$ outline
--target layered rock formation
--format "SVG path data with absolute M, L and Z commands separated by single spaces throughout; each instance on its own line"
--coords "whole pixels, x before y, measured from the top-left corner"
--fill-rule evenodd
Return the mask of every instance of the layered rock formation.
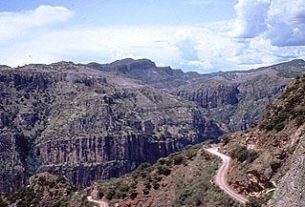
M 231 131 L 245 130 L 260 119 L 267 105 L 271 103 L 283 90 L 287 83 L 292 79 L 305 72 L 305 62 L 302 60 L 294 60 L 289 62 L 248 71 L 242 71 L 222 72 L 207 74 L 200 74 L 192 72 L 184 73 L 180 70 L 175 70 L 168 67 L 157 67 L 152 61 L 144 59 L 142 60 L 124 59 L 110 64 L 102 65 L 94 63 L 89 64 L 89 66 L 103 71 L 107 71 L 127 77 L 139 80 L 155 88 L 164 90 L 170 93 L 181 97 L 187 100 L 195 102 L 204 109 L 204 114 L 222 124 L 222 127 L 227 131 Z
M 197 102 L 199 105 L 205 109 L 205 114 L 209 117 L 219 122 L 224 124 L 228 131 L 247 130 L 251 125 L 259 120 L 267 105 L 271 103 L 283 90 L 289 81 L 294 77 L 301 74 L 305 71 L 305 62 L 302 60 L 294 60 L 294 61 L 255 70 L 235 72 L 218 73 L 209 78 L 202 78 L 191 83 L 173 90 L 172 93 L 185 98 L 185 99 Z
M 130 171 L 143 162 L 154 162 L 160 157 L 181 149 L 186 145 L 201 142 L 207 139 L 215 139 L 223 133 L 216 124 L 206 119 L 196 105 L 138 83 L 133 80 L 71 63 L 62 62 L 49 65 L 29 65 L 18 69 L 6 68 L 2 69 L 0 78 L 1 96 L 1 135 L 0 146 L 4 149 L 1 153 L 2 166 L 0 188 L 2 192 L 12 191 L 25 184 L 28 176 L 37 172 L 49 172 L 66 176 L 78 188 L 90 185 L 93 180 L 109 178 L 113 176 L 119 176 Z
M 231 206 L 237 206 L 232 199 L 216 186 L 211 181 L 218 166 L 219 160 L 207 153 L 202 145 L 197 145 L 188 148 L 180 152 L 174 153 L 167 157 L 159 159 L 157 163 L 153 165 L 143 164 L 137 169 L 131 173 L 123 177 L 106 181 L 96 183 L 91 187 L 95 193 L 96 199 L 102 199 L 110 204 L 108 206 L 126 206 L 139 207 L 143 206 L 158 207 L 166 207 L 170 206 L 174 207 L 193 206 L 216 206 L 220 207 Z
M 49 172 L 60 175 L 65 175 L 78 189 L 89 185 L 95 180 L 119 176 L 134 169 L 142 162 L 154 162 L 159 158 L 182 149 L 187 145 L 201 142 L 208 139 L 215 139 L 223 134 L 223 130 L 232 131 L 239 129 L 247 129 L 252 122 L 259 118 L 266 105 L 282 91 L 287 81 L 304 71 L 304 61 L 298 60 L 266 68 L 245 72 L 233 72 L 204 75 L 193 73 L 187 73 L 169 68 L 158 68 L 152 61 L 127 59 L 106 65 L 92 64 L 85 65 L 62 62 L 49 65 L 29 65 L 17 68 L 0 67 L 0 159 L 0 192 L 10 192 L 26 184 L 28 177 L 38 172 Z

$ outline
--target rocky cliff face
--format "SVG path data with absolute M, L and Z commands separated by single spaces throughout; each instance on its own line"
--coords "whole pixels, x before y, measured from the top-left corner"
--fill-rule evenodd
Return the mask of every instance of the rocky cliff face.
M 124 59 L 110 64 L 102 65 L 94 63 L 89 64 L 88 66 L 104 71 L 108 71 L 126 77 L 139 80 L 155 88 L 164 90 L 172 94 L 197 103 L 202 108 L 205 115 L 211 119 L 213 119 L 220 123 L 225 130 L 229 132 L 249 129 L 251 125 L 259 121 L 267 105 L 271 103 L 281 93 L 288 82 L 292 79 L 305 72 L 305 62 L 302 60 L 294 60 L 289 62 L 267 67 L 246 71 L 221 72 L 209 74 L 188 73 L 184 73 L 180 70 L 170 69 L 172 68 L 157 67 L 152 61 L 144 59 L 140 60 Z
M 119 176 L 130 171 L 143 162 L 154 162 L 160 157 L 181 149 L 187 145 L 192 144 L 219 137 L 222 133 L 217 124 L 205 118 L 198 107 L 194 104 L 156 90 L 130 79 L 71 63 L 63 62 L 49 65 L 30 65 L 20 68 L 2 68 L 0 72 L 1 101 L 0 106 L 0 123 L 1 137 L 0 141 L 1 153 L 1 169 L 0 192 L 13 191 L 25 184 L 28 176 L 38 172 L 49 172 L 60 175 L 64 175 L 77 187 L 85 187 L 95 180 Z
M 13 191 L 26 184 L 29 176 L 39 172 L 49 172 L 59 175 L 64 175 L 78 188 L 90 185 L 95 180 L 119 176 L 134 169 L 142 162 L 154 162 L 159 158 L 181 149 L 190 144 L 198 143 L 208 139 L 215 139 L 223 134 L 223 128 L 229 131 L 246 128 L 259 117 L 267 104 L 282 91 L 287 81 L 304 71 L 304 62 L 300 60 L 267 68 L 245 72 L 220 73 L 208 75 L 200 75 L 193 73 L 186 73 L 168 68 L 158 68 L 149 60 L 133 60 L 127 59 L 107 65 L 90 64 L 84 65 L 62 62 L 49 65 L 29 65 L 18 68 L 0 67 L 0 193 Z M 217 120 L 221 125 L 217 124 L 213 119 Z
M 102 199 L 108 202 L 110 206 L 126 206 L 139 207 L 143 206 L 158 207 L 166 207 L 171 206 L 175 207 L 190 206 L 217 206 L 221 207 L 230 206 L 236 206 L 232 200 L 215 186 L 211 181 L 220 161 L 203 150 L 202 145 L 197 145 L 188 148 L 180 152 L 174 153 L 167 157 L 159 159 L 155 165 L 143 164 L 133 172 L 125 176 L 107 181 L 97 182 L 91 187 L 95 193 L 93 195 L 98 199 Z
M 296 207 L 305 205 L 304 200 L 304 139 L 305 125 L 304 127 L 305 114 L 304 110 L 305 104 L 304 100 L 305 92 L 305 77 L 303 76 L 298 78 L 288 85 L 284 92 L 274 103 L 270 105 L 262 120 L 258 124 L 258 125 L 246 133 L 238 133 L 225 137 L 223 141 L 226 152 L 234 158 L 228 181 L 234 189 L 250 197 L 253 205 L 273 207 L 288 206 Z
M 292 77 L 302 74 L 305 70 L 305 62 L 302 60 L 296 60 L 290 62 L 255 70 L 240 72 L 233 72 L 219 73 L 209 78 L 202 78 L 191 83 L 172 90 L 172 93 L 188 100 L 194 101 L 205 109 L 205 114 L 217 121 L 224 124 L 228 131 L 235 131 L 248 129 L 251 125 L 259 120 L 264 111 L 266 106 L 272 102 L 283 90 Z

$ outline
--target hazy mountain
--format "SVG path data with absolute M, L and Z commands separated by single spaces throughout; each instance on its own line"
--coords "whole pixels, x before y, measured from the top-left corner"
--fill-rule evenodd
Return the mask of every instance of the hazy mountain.
M 119 60 L 109 64 L 103 64 L 103 65 L 96 63 L 91 63 L 87 65 L 90 67 L 95 68 L 99 70 L 106 71 L 122 75 L 129 78 L 140 80 L 144 83 L 154 87 L 158 89 L 166 89 L 166 90 L 175 88 L 179 86 L 187 84 L 196 79 L 200 77 L 210 76 L 208 75 L 202 75 L 195 72 L 191 72 L 185 73 L 181 70 L 173 69 L 170 67 L 157 67 L 155 63 L 150 60 L 146 59 L 142 59 L 136 60 L 128 58 L 128 59 Z
M 209 117 L 224 125 L 227 129 L 227 131 L 247 130 L 251 125 L 259 120 L 267 105 L 273 101 L 283 90 L 286 84 L 292 79 L 305 72 L 305 61 L 301 60 L 294 60 L 289 62 L 248 71 L 226 72 L 214 74 L 212 77 L 196 80 L 189 84 L 181 86 L 171 91 L 174 94 L 191 101 L 194 101 L 205 109 L 205 114 Z
M 259 120 L 267 105 L 273 101 L 283 90 L 286 84 L 293 78 L 305 72 L 305 61 L 300 59 L 267 67 L 245 71 L 238 71 L 222 72 L 207 74 L 189 73 L 185 73 L 180 70 L 171 69 L 170 67 L 158 67 L 152 61 L 145 59 L 138 60 L 128 59 L 124 59 L 105 65 L 101 65 L 94 63 L 89 64 L 88 66 L 130 78 L 139 80 L 146 84 L 158 89 L 162 89 L 170 93 L 195 102 L 202 108 L 206 116 L 219 122 L 226 131 L 235 131 L 248 129 L 251 125 Z

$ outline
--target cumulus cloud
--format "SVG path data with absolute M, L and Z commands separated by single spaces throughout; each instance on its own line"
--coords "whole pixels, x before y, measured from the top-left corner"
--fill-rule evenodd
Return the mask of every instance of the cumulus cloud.
M 62 60 L 69 60 L 77 62 L 89 62 L 93 61 L 102 62 L 109 62 L 127 57 L 138 58 L 149 58 L 155 61 L 159 65 L 169 65 L 176 68 L 182 68 L 188 70 L 196 70 L 200 72 L 209 71 L 226 68 L 231 69 L 234 62 L 229 59 L 236 54 L 238 44 L 231 41 L 226 37 L 216 33 L 209 28 L 197 26 L 151 26 L 147 27 L 133 26 L 126 27 L 118 26 L 116 27 L 79 27 L 68 29 L 47 32 L 40 35 L 29 40 L 15 43 L 6 48 L 5 53 L 0 51 L 0 63 L 14 66 L 32 63 L 49 63 Z M 23 51 L 21 54 L 17 51 Z
M 195 70 L 199 72 L 209 72 L 217 70 L 248 69 L 287 60 L 293 57 L 302 57 L 305 53 L 305 49 L 292 50 L 282 49 L 272 45 L 270 40 L 266 39 L 261 36 L 238 42 L 234 41 L 224 34 L 225 25 L 219 30 L 215 30 L 223 24 L 227 24 L 227 22 L 223 22 L 208 27 L 204 26 L 159 26 L 141 27 L 137 26 L 121 27 L 79 27 L 61 30 L 46 32 L 32 39 L 15 43 L 0 51 L 0 63 L 14 66 L 32 63 L 50 63 L 63 60 L 86 63 L 91 62 L 109 62 L 127 57 L 136 58 L 149 58 L 156 62 L 158 65 L 165 66 L 169 65 L 175 68 L 181 68 L 185 70 Z
M 79 26 L 50 27 L 50 23 L 59 23 L 68 19 L 72 16 L 73 12 L 63 7 L 41 6 L 34 10 L 17 13 L 0 13 L 0 63 L 14 66 L 32 63 L 50 63 L 63 60 L 86 63 L 91 62 L 110 62 L 115 60 L 129 57 L 134 58 L 149 58 L 162 66 L 169 65 L 175 68 L 181 68 L 185 70 L 195 70 L 199 72 L 208 72 L 221 70 L 246 69 L 258 67 L 296 58 L 304 58 L 305 50 L 304 43 L 304 16 L 302 0 L 295 0 L 293 5 L 289 4 L 284 0 L 273 0 L 271 3 L 265 0 L 240 0 L 235 7 L 237 13 L 236 18 L 219 22 L 202 25 L 196 25 L 180 26 L 176 25 L 152 26 L 91 26 Z M 20 34 L 33 34 L 23 38 Z M 235 33 L 232 38 L 232 29 Z
M 19 42 L 12 45 L 4 54 L 0 55 L 0 61 L 10 65 L 21 65 L 26 63 L 51 62 L 63 60 L 70 60 L 78 62 L 103 61 L 108 62 L 128 57 L 137 58 L 141 58 L 148 57 L 155 60 L 160 64 L 169 65 L 177 65 L 180 58 L 180 50 L 172 43 L 176 40 L 185 35 L 185 29 L 181 28 L 177 29 L 171 28 L 139 27 L 92 27 L 90 28 L 83 27 L 47 32 L 29 41 Z M 17 57 L 14 53 L 19 50 L 25 51 Z M 44 54 L 43 58 L 40 54 Z
M 305 0 L 265 0 L 240 0 L 235 6 L 236 13 L 237 15 L 234 26 L 234 36 L 238 38 L 254 38 L 260 36 L 270 40 L 272 45 L 281 47 L 290 46 L 300 46 L 305 45 Z
M 237 37 L 246 38 L 252 38 L 258 35 L 267 29 L 267 22 L 268 12 L 270 5 L 270 0 L 239 0 L 239 2 L 234 6 L 236 13 L 237 17 L 234 24 L 235 28 L 235 34 L 233 34 Z
M 73 12 L 63 7 L 58 7 L 43 5 L 33 10 L 21 12 L 0 12 L 0 42 L 4 42 L 17 36 L 29 29 L 43 26 L 48 25 L 54 22 L 58 22 L 65 21 L 72 16 Z
M 282 0 L 277 0 L 272 2 L 271 8 L 269 12 L 269 17 L 268 21 L 270 25 L 266 33 L 266 37 L 270 39 L 273 45 L 282 46 L 292 46 L 305 45 L 305 0 L 292 0 L 288 1 Z

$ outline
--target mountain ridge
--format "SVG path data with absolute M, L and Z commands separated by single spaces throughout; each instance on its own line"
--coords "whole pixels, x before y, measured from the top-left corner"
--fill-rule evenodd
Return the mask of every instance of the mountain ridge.
M 242 129 L 246 130 L 261 117 L 267 106 L 284 91 L 285 87 L 295 76 L 298 80 L 305 69 L 304 61 L 298 60 L 248 72 L 231 72 L 197 77 L 195 72 L 188 76 L 181 72 L 172 72 L 172 68 L 150 68 L 156 65 L 145 59 L 144 67 L 146 77 L 136 78 L 143 75 L 142 60 L 135 63 L 130 58 L 110 66 L 83 65 L 70 62 L 60 62 L 47 65 L 33 64 L 15 68 L 2 67 L 0 71 L 0 148 L 0 189 L 2 193 L 13 192 L 27 184 L 31 175 L 46 172 L 66 177 L 78 190 L 91 185 L 97 180 L 120 176 L 133 170 L 143 162 L 155 163 L 160 157 L 164 157 L 174 152 L 182 150 L 189 145 L 200 143 L 210 139 L 215 141 L 224 133 Z M 241 188 L 232 177 L 232 186 L 247 190 L 246 186 Z M 269 187 L 270 182 L 262 182 L 258 183 Z M 275 124 L 275 128 L 283 127 L 281 122 Z M 126 71 L 131 73 L 120 73 L 121 68 Z M 236 175 L 242 171 L 237 167 Z

